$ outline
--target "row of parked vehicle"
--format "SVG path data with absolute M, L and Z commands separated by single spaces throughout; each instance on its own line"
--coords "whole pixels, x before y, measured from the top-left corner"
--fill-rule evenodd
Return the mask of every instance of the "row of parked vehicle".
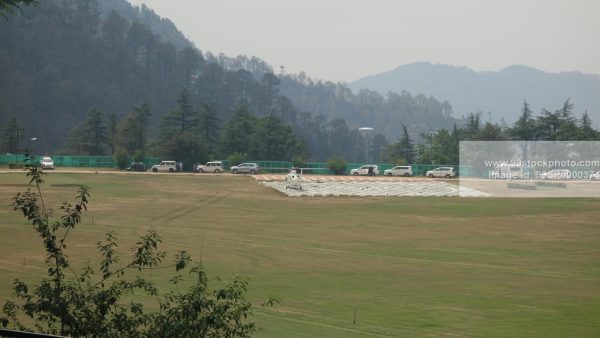
M 193 170 L 198 173 L 218 173 L 225 172 L 223 163 L 220 161 L 211 161 L 204 164 L 194 164 Z M 538 178 L 545 179 L 564 180 L 577 178 L 567 169 L 555 169 L 545 172 L 541 172 Z M 153 172 L 174 172 L 181 171 L 182 162 L 173 161 L 162 161 L 158 164 L 154 165 L 149 169 Z M 229 169 L 232 174 L 256 174 L 260 172 L 260 167 L 257 163 L 247 162 L 232 167 Z M 438 167 L 438 168 L 425 172 L 425 176 L 432 178 L 436 177 L 451 178 L 455 177 L 456 173 L 453 167 Z M 348 174 L 356 176 L 362 175 L 367 176 L 374 176 L 380 174 L 378 165 L 365 165 L 351 170 Z M 384 170 L 383 175 L 388 176 L 402 176 L 406 177 L 413 176 L 413 171 L 411 166 L 396 166 L 392 168 Z M 43 156 L 39 162 L 41 167 L 45 169 L 54 169 L 54 162 L 52 158 L 48 156 Z M 140 162 L 134 162 L 125 170 L 130 171 L 147 171 L 146 166 Z M 588 178 L 595 181 L 600 181 L 600 171 L 589 174 L 581 178 Z M 510 171 L 511 175 L 516 175 L 513 168 L 511 166 Z M 497 169 L 498 173 L 502 170 Z M 516 176 L 513 178 L 520 178 Z M 508 172 L 509 170 L 503 170 Z
M 204 164 L 194 164 L 193 168 L 194 172 L 201 173 L 218 173 L 225 172 L 224 166 L 221 161 L 211 161 Z M 228 170 L 233 174 L 256 174 L 260 172 L 261 168 L 257 163 L 247 162 L 232 167 Z M 181 171 L 180 164 L 175 161 L 161 161 L 160 163 L 151 167 L 151 171 L 156 172 L 174 172 Z M 349 174 L 355 176 L 375 176 L 380 174 L 378 165 L 365 165 L 358 168 L 352 169 Z M 396 166 L 392 168 L 384 170 L 383 175 L 388 176 L 402 176 L 406 177 L 413 176 L 412 166 Z M 438 177 L 451 178 L 456 176 L 456 173 L 452 167 L 439 167 L 433 170 L 427 171 L 425 176 L 432 177 Z M 146 169 L 143 163 L 134 163 L 126 170 L 133 171 L 145 171 Z
M 224 171 L 224 167 L 222 161 L 212 161 L 205 164 L 206 165 L 199 164 L 194 166 L 195 172 L 200 173 L 219 173 Z M 241 174 L 245 173 L 250 174 L 256 174 L 260 172 L 260 166 L 256 163 L 248 162 L 233 166 L 229 169 L 232 174 Z
M 560 180 L 577 179 L 568 169 L 555 169 L 550 171 L 542 172 L 535 177 L 539 179 Z M 193 168 L 196 173 L 220 173 L 225 171 L 222 161 L 212 161 L 205 164 L 195 164 Z M 456 173 L 453 167 L 438 167 L 438 168 L 425 172 L 425 176 L 432 178 L 440 177 L 443 178 L 451 178 L 456 177 Z M 256 174 L 260 172 L 260 166 L 256 163 L 244 163 L 231 167 L 230 172 L 234 174 L 242 173 L 251 174 Z M 378 165 L 365 165 L 351 170 L 349 174 L 355 176 L 375 176 L 380 174 Z M 413 171 L 411 166 L 396 166 L 392 168 L 384 170 L 383 175 L 388 176 L 401 176 L 406 177 L 413 176 Z M 164 171 L 171 172 L 180 171 L 180 164 L 174 161 L 163 161 L 150 169 L 154 172 Z M 51 157 L 43 157 L 40 163 L 44 169 L 53 169 L 54 165 Z M 131 171 L 147 171 L 143 163 L 134 163 L 126 170 Z M 588 178 L 594 181 L 600 181 L 600 171 L 597 171 L 579 178 Z M 523 178 L 511 171 L 511 175 L 508 179 L 514 179 Z
M 220 161 L 211 161 L 204 164 L 193 164 L 193 171 L 199 173 L 220 173 L 225 171 L 223 163 Z M 158 164 L 154 165 L 149 169 L 153 172 L 176 172 L 181 171 L 182 164 L 180 162 L 172 161 L 162 161 Z M 260 166 L 256 163 L 247 162 L 232 167 L 228 170 L 234 174 L 242 173 L 255 174 L 260 173 Z M 131 171 L 147 171 L 143 163 L 134 163 L 126 170 Z
M 225 172 L 223 163 L 220 161 L 211 161 L 204 164 L 194 164 L 193 168 L 194 172 L 201 173 L 218 173 Z M 182 162 L 173 161 L 162 161 L 158 164 L 154 165 L 149 169 L 153 172 L 176 172 L 181 171 Z M 260 172 L 260 167 L 257 163 L 247 162 L 232 167 L 228 170 L 233 174 L 256 174 Z M 384 170 L 383 175 L 388 176 L 402 176 L 406 177 L 413 176 L 412 166 L 396 166 L 392 168 Z M 350 171 L 350 175 L 359 176 L 357 175 L 373 176 L 381 174 L 377 165 L 365 165 Z M 426 176 L 431 177 L 442 177 L 449 178 L 457 176 L 452 167 L 440 167 L 426 172 Z M 51 157 L 45 156 L 40 160 L 40 165 L 45 169 L 54 169 L 54 163 Z M 147 171 L 146 165 L 140 162 L 134 162 L 125 170 L 130 171 Z
M 453 167 L 438 167 L 438 168 L 425 172 L 425 176 L 433 178 L 438 177 L 451 178 L 456 176 L 456 172 L 455 172 Z M 412 166 L 396 166 L 392 168 L 384 170 L 383 175 L 388 176 L 402 176 L 406 177 L 413 176 Z M 379 169 L 377 165 L 365 165 L 355 169 L 350 170 L 350 175 L 358 176 L 361 175 L 372 176 L 379 175 Z

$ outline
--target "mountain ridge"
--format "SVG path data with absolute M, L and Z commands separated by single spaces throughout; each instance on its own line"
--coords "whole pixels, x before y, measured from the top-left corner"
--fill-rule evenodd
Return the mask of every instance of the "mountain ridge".
M 173 44 L 177 50 L 181 50 L 185 48 L 196 48 L 191 40 L 184 35 L 171 20 L 160 16 L 152 9 L 143 4 L 139 6 L 135 6 L 125 0 L 103 0 L 98 2 L 99 9 L 104 20 L 113 10 L 117 12 L 130 23 L 137 21 L 146 25 L 151 29 L 153 33 L 161 37 L 162 40 Z
M 502 119 L 513 123 L 518 117 L 523 100 L 527 100 L 536 112 L 543 108 L 551 110 L 559 107 L 566 99 L 572 98 L 577 116 L 587 110 L 597 125 L 600 119 L 600 75 L 569 71 L 557 73 L 548 72 L 526 65 L 510 65 L 498 71 L 477 71 L 465 66 L 456 66 L 444 64 L 434 64 L 424 61 L 399 66 L 389 71 L 363 77 L 347 85 L 354 91 L 367 88 L 384 94 L 390 91 L 397 92 L 406 91 L 435 97 L 439 100 L 447 100 L 452 104 L 456 116 L 466 115 L 473 112 L 490 112 L 493 119 L 497 121 Z

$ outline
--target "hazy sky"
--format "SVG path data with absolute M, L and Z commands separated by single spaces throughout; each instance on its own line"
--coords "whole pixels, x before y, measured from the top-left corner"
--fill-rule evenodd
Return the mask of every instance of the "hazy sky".
M 310 77 L 338 81 L 352 81 L 364 76 L 383 72 L 404 64 L 420 61 L 465 66 L 477 70 L 499 70 L 511 64 L 521 64 L 552 72 L 573 71 L 600 74 L 600 0 L 315 0 L 129 0 L 133 5 L 144 3 L 159 15 L 171 19 L 184 34 L 201 50 L 233 56 L 241 54 L 260 57 L 272 65 L 276 72 L 282 64 L 288 72 L 305 71 Z

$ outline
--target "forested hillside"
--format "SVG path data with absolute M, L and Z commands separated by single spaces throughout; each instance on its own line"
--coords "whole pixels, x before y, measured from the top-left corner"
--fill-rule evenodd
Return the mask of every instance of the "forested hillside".
M 451 128 L 455 122 L 452 107 L 447 101 L 441 102 L 432 97 L 428 97 L 422 94 L 413 95 L 405 91 L 388 93 L 384 96 L 378 92 L 365 89 L 358 91 L 356 94 L 345 84 L 326 81 L 314 80 L 302 74 L 280 76 L 281 82 L 281 92 L 288 97 L 295 106 L 301 109 L 325 116 L 327 118 L 344 118 L 354 127 L 372 127 L 379 133 L 383 134 L 389 139 L 394 140 L 400 137 L 403 125 L 407 127 L 412 135 L 416 138 L 421 134 L 441 128 Z
M 116 132 L 141 107 L 148 111 L 146 141 L 139 146 L 157 156 L 166 156 L 164 133 L 165 116 L 182 109 L 179 101 L 184 90 L 191 111 L 199 113 L 209 111 L 214 115 L 212 140 L 215 144 L 205 144 L 201 158 L 212 156 L 222 158 L 231 155 L 222 151 L 241 152 L 245 149 L 227 149 L 225 135 L 231 119 L 240 109 L 257 118 L 272 117 L 289 125 L 293 133 L 294 146 L 286 152 L 286 157 L 301 155 L 304 159 L 323 160 L 333 155 L 343 156 L 351 161 L 364 161 L 365 138 L 355 128 L 366 126 L 375 128 L 371 153 L 375 159 L 387 143 L 399 137 L 402 124 L 407 125 L 412 138 L 419 138 L 419 133 L 453 125 L 451 105 L 420 95 L 414 96 L 405 92 L 384 97 L 374 92 L 363 91 L 355 95 L 345 85 L 312 80 L 303 75 L 274 74 L 268 64 L 257 58 L 204 55 L 190 43 L 182 42 L 183 37 L 170 21 L 161 19 L 147 8 L 133 8 L 121 0 L 99 1 L 93 0 L 56 0 L 25 8 L 0 24 L 0 108 L 4 152 L 15 148 L 9 140 L 16 135 L 17 148 L 24 148 L 30 137 L 37 137 L 36 149 L 41 152 L 91 154 L 112 154 L 124 141 L 107 140 L 103 146 L 90 146 L 90 140 L 80 140 L 91 125 L 101 126 L 108 134 L 111 129 L 114 136 L 129 137 Z M 248 149 L 250 155 L 269 157 L 269 152 Z M 199 140 L 203 125 L 197 124 Z M 247 135 L 246 143 L 252 143 L 252 135 Z M 89 122 L 92 115 L 100 121 Z M 285 158 L 259 158 L 266 160 Z
M 185 37 L 183 33 L 179 31 L 173 22 L 166 18 L 161 18 L 151 9 L 142 4 L 141 7 L 133 6 L 125 0 L 102 0 L 98 2 L 98 7 L 101 13 L 101 17 L 104 19 L 114 10 L 121 16 L 127 20 L 130 24 L 137 21 L 148 26 L 156 35 L 160 36 L 163 41 L 167 41 L 173 45 L 179 50 L 189 47 L 193 47 L 193 44 Z
M 204 62 L 196 50 L 190 48 L 179 51 L 169 43 L 164 43 L 145 25 L 135 22 L 131 25 L 122 17 L 113 11 L 102 22 L 95 1 L 44 1 L 37 7 L 25 8 L 0 24 L 0 90 L 0 120 L 5 123 L 11 116 L 16 115 L 20 123 L 26 126 L 25 135 L 38 137 L 41 151 L 55 151 L 63 146 L 69 131 L 81 121 L 86 112 L 95 107 L 104 112 L 114 112 L 122 116 L 135 104 L 146 102 L 156 111 L 165 111 L 172 108 L 174 100 L 181 88 L 190 83 L 192 76 Z
M 372 127 L 379 133 L 392 140 L 399 139 L 403 125 L 409 126 L 410 134 L 417 138 L 423 133 L 430 132 L 442 128 L 451 128 L 456 121 L 453 117 L 453 108 L 447 100 L 442 102 L 433 97 L 422 94 L 413 95 L 407 91 L 389 92 L 383 95 L 376 91 L 364 89 L 353 92 L 346 84 L 309 78 L 305 73 L 295 74 L 286 74 L 284 69 L 280 69 L 278 76 L 280 83 L 279 87 L 282 94 L 291 100 L 293 105 L 302 111 L 307 111 L 328 119 L 342 118 L 346 120 L 350 126 L 356 128 L 364 126 Z M 217 63 L 226 69 L 234 71 L 245 70 L 251 73 L 256 78 L 260 78 L 265 74 L 273 71 L 272 67 L 259 58 L 242 56 L 231 58 L 221 54 L 217 56 L 207 53 L 207 60 Z

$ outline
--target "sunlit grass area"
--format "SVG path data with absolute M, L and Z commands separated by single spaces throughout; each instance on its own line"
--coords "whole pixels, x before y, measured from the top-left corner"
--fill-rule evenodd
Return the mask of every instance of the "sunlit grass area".
M 56 208 L 60 202 L 75 197 L 77 183 L 91 186 L 92 199 L 82 224 L 74 232 L 68 247 L 69 257 L 78 265 L 99 260 L 95 244 L 110 230 L 117 234 L 123 256 L 128 255 L 131 245 L 148 230 L 156 230 L 163 237 L 163 248 L 172 255 L 179 249 L 187 250 L 197 260 L 201 260 L 213 283 L 224 283 L 233 276 L 247 276 L 250 280 L 249 298 L 256 304 L 255 320 L 261 328 L 256 335 L 262 337 L 469 336 L 564 336 L 579 337 L 600 335 L 600 199 L 562 199 L 364 198 L 288 198 L 246 177 L 154 174 L 139 175 L 97 174 L 68 174 L 51 172 L 44 187 L 48 203 Z M 10 298 L 13 278 L 36 281 L 45 274 L 42 244 L 32 228 L 10 206 L 12 195 L 27 188 L 24 174 L 0 174 L 0 239 L 0 302 Z M 172 270 L 158 270 L 145 275 L 166 290 Z M 269 296 L 279 297 L 282 301 L 273 308 L 264 308 L 259 305 Z

